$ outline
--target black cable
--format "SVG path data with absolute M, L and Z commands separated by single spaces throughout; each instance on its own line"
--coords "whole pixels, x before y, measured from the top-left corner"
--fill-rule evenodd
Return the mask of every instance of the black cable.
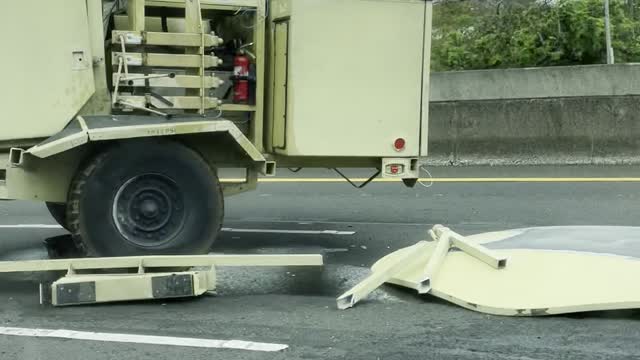
M 375 179 L 379 174 L 380 176 L 381 171 L 380 169 L 367 180 L 363 183 L 359 185 L 358 185 L 353 182 L 345 175 L 336 168 L 332 169 L 339 174 L 342 177 L 350 184 L 354 187 L 358 189 L 362 189 L 363 188 Z

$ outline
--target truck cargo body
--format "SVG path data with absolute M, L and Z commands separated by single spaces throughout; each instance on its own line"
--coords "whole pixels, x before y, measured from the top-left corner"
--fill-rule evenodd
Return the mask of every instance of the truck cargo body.
M 0 198 L 46 201 L 55 217 L 77 237 L 80 246 L 89 233 L 68 223 L 69 211 L 82 224 L 81 209 L 71 207 L 72 194 L 81 174 L 94 182 L 90 169 L 121 165 L 131 171 L 112 181 L 113 193 L 94 200 L 113 208 L 113 227 L 149 236 L 144 226 L 121 216 L 116 205 L 131 184 L 155 184 L 160 187 L 131 205 L 148 224 L 154 222 L 172 194 L 179 199 L 187 192 L 168 173 L 157 179 L 146 173 L 136 174 L 134 161 L 137 156 L 113 159 L 119 148 L 129 147 L 151 157 L 144 149 L 158 149 L 170 163 L 171 151 L 184 152 L 185 170 L 203 160 L 218 185 L 217 170 L 224 168 L 246 169 L 245 181 L 219 184 L 220 197 L 254 189 L 259 175 L 273 176 L 277 167 L 374 168 L 385 177 L 396 177 L 411 186 L 419 176 L 418 161 L 427 155 L 429 80 L 432 2 L 421 0 L 191 0 L 129 0 L 126 5 L 113 1 L 87 0 L 34 0 L 7 3 L 0 19 L 5 54 L 0 61 L 7 73 L 1 96 L 4 113 L 0 120 Z M 81 204 L 88 190 L 76 188 Z M 222 206 L 214 205 L 213 213 L 221 218 Z M 215 237 L 218 229 L 209 230 L 205 237 Z M 184 236 L 178 230 L 168 240 Z M 146 244 L 136 247 L 144 253 Z

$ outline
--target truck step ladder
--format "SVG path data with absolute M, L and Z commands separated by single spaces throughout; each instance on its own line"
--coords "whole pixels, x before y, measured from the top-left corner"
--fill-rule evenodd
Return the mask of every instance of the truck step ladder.
M 113 107 L 125 110 L 138 110 L 169 117 L 165 110 L 180 110 L 195 111 L 202 116 L 206 110 L 218 108 L 222 103 L 219 99 L 208 96 L 209 90 L 222 84 L 222 81 L 213 75 L 206 75 L 206 70 L 221 65 L 222 61 L 211 52 L 207 54 L 207 49 L 221 45 L 224 41 L 213 33 L 205 34 L 202 19 L 202 10 L 199 0 L 185 1 L 185 33 L 151 32 L 145 30 L 145 10 L 147 6 L 145 0 L 129 0 L 128 5 L 128 14 L 129 24 L 127 30 L 113 30 L 112 35 L 114 50 L 112 54 L 114 92 L 112 99 Z M 165 88 L 183 88 L 186 96 L 170 97 L 163 96 L 151 90 L 158 87 Z M 171 47 L 174 51 L 156 53 L 158 47 Z M 184 48 L 181 53 L 175 53 L 175 47 Z M 153 53 L 147 51 L 147 46 L 154 47 Z M 122 94 L 123 88 L 127 89 L 128 95 Z M 144 95 L 137 95 L 142 88 Z M 130 67 L 135 67 L 134 71 L 130 72 Z M 185 74 L 175 74 L 179 71 Z

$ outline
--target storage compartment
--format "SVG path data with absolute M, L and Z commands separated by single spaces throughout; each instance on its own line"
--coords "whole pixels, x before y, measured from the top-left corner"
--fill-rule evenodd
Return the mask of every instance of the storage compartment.
M 269 24 L 269 107 L 267 111 L 266 139 L 268 148 L 279 154 L 291 156 L 407 157 L 420 156 L 421 121 L 426 133 L 426 116 L 422 117 L 422 101 L 428 99 L 428 94 L 423 94 L 423 67 L 425 63 L 425 22 L 427 14 L 427 2 L 423 0 L 274 0 L 271 4 Z M 394 145 L 398 139 L 404 139 L 404 147 L 398 150 Z
M 85 0 L 49 1 L 14 1 L 10 3 L 4 3 L 5 8 L 0 15 L 0 33 L 2 33 L 2 56 L 0 63 L 3 70 L 3 80 L 0 95 L 0 105 L 3 113 L 0 119 L 0 140 L 25 139 L 51 136 L 61 130 L 84 105 L 94 92 L 95 88 L 86 4 Z

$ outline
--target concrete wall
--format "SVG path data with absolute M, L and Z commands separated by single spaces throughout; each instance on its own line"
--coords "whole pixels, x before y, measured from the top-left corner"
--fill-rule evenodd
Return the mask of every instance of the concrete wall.
M 432 75 L 432 102 L 430 108 L 430 163 L 435 164 L 608 164 L 640 163 L 640 63 L 609 66 L 561 67 L 537 69 L 522 69 L 437 73 Z
M 431 100 L 435 102 L 448 101 L 505 99 L 524 98 L 574 97 L 583 96 L 611 96 L 640 95 L 640 64 L 619 64 L 615 65 L 600 65 L 490 70 L 449 72 L 432 74 L 431 95 Z

